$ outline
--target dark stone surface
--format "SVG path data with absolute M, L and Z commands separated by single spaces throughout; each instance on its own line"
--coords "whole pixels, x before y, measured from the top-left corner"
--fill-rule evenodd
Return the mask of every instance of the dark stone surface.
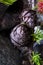
M 16 49 L 14 49 L 13 45 L 11 43 L 7 38 L 3 37 L 0 35 L 0 65 L 21 65 L 20 61 L 21 63 L 20 58 L 20 54 L 18 50 Z
M 37 22 L 36 17 L 37 19 L 36 11 L 32 10 L 27 9 L 29 10 L 26 9 L 24 10 L 23 10 L 20 17 L 22 18 L 20 18 L 22 22 L 23 21 L 26 25 L 32 29 L 33 28 L 36 26 Z
M 15 26 L 20 23 L 19 15 L 23 8 L 23 1 L 21 0 L 20 1 L 18 0 L 11 5 L 9 7 L 4 5 L 0 3 L 0 32 L 2 30 L 9 29 Z
M 0 31 L 7 29 L 5 30 L 10 29 L 15 26 L 21 22 L 19 18 L 19 14 L 17 13 L 9 14 L 11 13 L 6 13 L 2 19 L 1 21 L 0 19 Z
M 21 56 L 23 60 L 22 59 L 22 64 L 25 65 L 33 65 L 31 61 L 31 56 L 32 50 L 31 46 L 30 48 L 28 47 L 22 47 L 21 50 Z
M 13 4 L 8 7 L 7 12 L 12 13 L 17 12 L 15 13 L 19 12 L 20 13 L 22 11 L 24 3 L 23 4 L 23 0 L 17 0 L 17 1 L 13 3 Z
M 0 3 L 0 18 L 3 16 L 8 7 L 9 6 L 2 4 L 4 3 Z
M 37 42 L 35 44 L 34 42 L 33 49 L 35 53 L 39 53 L 40 54 L 42 59 L 43 59 L 43 40 L 41 40 L 39 45 Z
M 30 9 L 29 3 L 28 0 L 23 0 L 24 6 L 23 4 L 23 8 L 27 8 Z
M 16 46 L 18 47 L 21 46 L 25 46 L 30 45 L 30 41 L 32 40 L 32 36 L 31 35 L 33 32 L 31 29 L 24 24 L 20 24 L 15 27 L 13 29 L 10 35 L 11 42 Z M 14 44 L 14 42 L 15 42 L 15 43 Z
M 15 27 L 17 25 L 22 22 L 20 21 L 19 16 L 22 11 L 22 10 L 26 8 L 29 9 L 29 6 L 28 6 L 28 0 L 17 0 L 17 2 L 13 3 L 14 4 L 8 7 L 8 9 L 6 8 L 6 6 L 1 5 L 2 7 L 0 7 L 0 65 L 21 65 L 22 62 L 21 62 L 22 60 L 20 56 L 20 52 L 17 50 L 17 48 L 14 48 L 13 44 L 10 42 L 9 36 L 10 32 L 14 26 Z M 24 65 L 30 65 L 30 62 L 28 61 L 28 58 L 26 57 L 26 61 L 24 62 Z M 27 56 L 27 52 L 26 52 L 26 56 Z M 25 53 L 23 52 L 25 56 Z M 30 43 L 29 45 L 31 45 Z M 28 36 L 28 35 L 25 35 Z M 1 9 L 3 9 L 1 10 Z M 7 10 L 6 9 L 7 9 Z M 28 33 L 28 32 L 27 32 Z M 30 32 L 29 33 L 30 33 Z M 22 53 L 22 52 L 21 52 Z M 24 60 L 24 59 L 23 60 Z
M 11 5 L 9 7 L 4 5 L 0 3 L 0 31 L 7 29 L 9 29 L 15 26 L 20 23 L 22 22 L 20 21 L 19 16 L 20 14 L 24 8 L 29 8 L 28 5 L 28 0 L 18 0 Z

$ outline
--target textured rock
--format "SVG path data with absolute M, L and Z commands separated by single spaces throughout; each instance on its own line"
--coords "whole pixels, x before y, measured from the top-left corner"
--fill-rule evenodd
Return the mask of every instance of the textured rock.
M 19 14 L 16 13 L 12 14 L 6 13 L 0 22 L 0 32 L 2 30 L 9 29 L 15 26 L 20 23 Z
M 8 6 L 1 3 L 0 4 L 0 18 L 3 16 L 8 7 Z
M 20 23 L 19 16 L 19 15 L 23 8 L 23 1 L 21 0 L 20 1 L 18 0 L 16 2 L 11 5 L 7 8 L 7 6 L 5 6 L 2 4 L 0 4 L 0 30 L 9 29 L 16 25 Z M 7 9 L 7 10 L 6 11 L 6 9 Z
M 28 44 L 29 46 L 30 44 L 29 45 L 31 38 L 32 40 L 31 33 L 32 35 L 32 30 L 29 28 L 24 24 L 20 24 L 15 27 L 13 29 L 10 35 L 11 41 L 12 43 L 18 47 L 20 46 L 24 46 Z M 16 43 L 17 44 L 14 43 L 15 41 Z
M 17 12 L 15 13 L 19 12 L 19 14 L 22 10 L 24 5 L 23 0 L 17 0 L 17 1 L 12 4 L 12 5 L 8 7 L 7 12 L 11 13 L 10 12 L 12 13 Z
M 9 6 L 5 6 L 2 4 L 0 4 L 0 18 L 1 16 L 0 21 L 0 32 L 2 30 L 9 29 L 15 26 L 20 23 L 21 23 L 20 18 L 19 20 L 19 16 L 23 9 L 27 8 L 28 9 L 29 8 L 28 4 L 28 0 L 17 0 L 17 1 L 13 3 L 13 4 L 8 7 Z M 7 9 L 7 10 L 6 11 L 6 9 Z
M 20 17 L 21 21 L 24 21 L 22 22 L 26 23 L 27 26 L 31 28 L 35 28 L 33 27 L 35 26 L 37 22 L 36 17 L 37 19 L 36 12 L 36 11 L 31 10 L 27 9 L 29 10 L 26 9 L 24 10 L 23 10 Z
M 27 8 L 30 9 L 29 5 L 29 1 L 27 0 L 23 0 L 24 6 L 23 8 Z
M 40 54 L 42 59 L 43 59 L 43 40 L 41 40 L 39 45 L 36 41 L 35 44 L 34 42 L 33 49 L 35 53 L 39 53 Z
M 20 55 L 18 54 L 20 54 L 18 50 L 16 48 L 15 50 L 12 44 L 11 46 L 11 43 L 7 38 L 0 36 L 0 64 L 3 65 L 21 65 L 20 61 L 21 63 L 20 59 Z

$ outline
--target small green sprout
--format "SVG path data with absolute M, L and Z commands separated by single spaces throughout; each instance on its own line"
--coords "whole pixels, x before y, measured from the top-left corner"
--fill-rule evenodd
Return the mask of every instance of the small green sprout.
M 34 33 L 33 35 L 32 33 L 32 35 L 34 39 L 34 41 L 35 41 L 40 44 L 40 40 L 43 40 L 43 30 L 40 30 L 40 28 L 38 26 L 36 30 Z
M 41 65 L 41 61 L 40 54 L 36 53 L 33 52 L 32 55 L 32 63 L 36 65 Z
M 11 5 L 18 0 L 0 0 L 0 2 L 6 5 Z

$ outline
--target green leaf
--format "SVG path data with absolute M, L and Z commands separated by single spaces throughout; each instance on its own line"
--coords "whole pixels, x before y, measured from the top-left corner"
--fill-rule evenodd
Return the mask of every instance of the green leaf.
M 40 30 L 40 28 L 37 28 L 35 33 L 33 34 L 32 35 L 34 39 L 34 41 L 35 41 L 39 44 L 40 44 L 40 40 L 43 40 L 43 30 Z
M 0 2 L 6 5 L 11 5 L 18 0 L 0 0 Z
M 41 62 L 40 54 L 32 52 L 32 62 L 36 64 L 37 65 L 41 65 L 40 61 Z

